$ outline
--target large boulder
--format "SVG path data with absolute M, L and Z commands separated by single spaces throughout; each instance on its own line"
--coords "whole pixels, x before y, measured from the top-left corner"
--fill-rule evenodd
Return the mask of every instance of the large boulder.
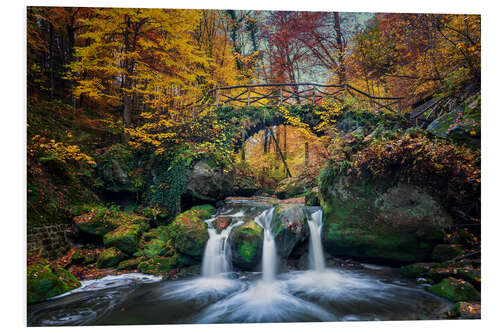
M 441 242 L 445 232 L 451 225 L 451 219 L 436 200 L 425 191 L 414 186 L 402 183 L 394 185 L 387 181 L 376 181 L 368 177 L 364 178 L 349 177 L 341 172 L 326 169 L 320 174 L 320 198 L 324 211 L 325 248 L 331 255 L 353 257 L 368 260 L 400 263 L 424 261 L 429 258 L 435 245 Z
M 159 256 L 155 256 L 149 259 L 145 260 L 141 262 L 137 265 L 137 269 L 141 272 L 147 274 L 163 275 L 169 272 L 174 269 L 183 267 L 188 266 L 193 263 L 193 259 L 187 256 L 177 253 L 173 255 L 166 257 Z
M 231 236 L 232 256 L 232 263 L 239 268 L 246 270 L 251 270 L 255 268 L 261 256 L 264 233 L 263 228 L 256 223 L 253 219 L 249 219 L 241 226 L 234 230 Z
M 210 217 L 215 210 L 212 206 L 208 205 L 194 207 L 178 215 L 168 227 L 168 230 L 172 244 L 178 252 L 194 257 L 201 257 L 203 253 L 205 244 L 209 237 L 207 229 L 207 225 L 203 220 Z
M 192 169 L 188 173 L 188 181 L 185 192 L 185 195 L 192 197 L 193 201 L 201 200 L 202 201 L 215 202 L 222 199 L 231 194 L 234 182 L 234 172 L 225 170 L 221 167 L 213 166 L 208 162 L 202 160 L 195 163 Z
M 81 283 L 70 273 L 66 270 L 60 267 L 51 266 L 50 264 L 44 260 L 40 260 L 36 263 L 27 266 L 27 302 L 30 303 L 40 302 L 52 297 L 62 294 L 81 286 Z
M 278 255 L 282 258 L 288 258 L 293 249 L 297 244 L 306 240 L 308 234 L 307 219 L 303 205 L 293 204 L 280 204 L 275 210 L 275 214 L 273 224 L 273 232 L 275 239 Z

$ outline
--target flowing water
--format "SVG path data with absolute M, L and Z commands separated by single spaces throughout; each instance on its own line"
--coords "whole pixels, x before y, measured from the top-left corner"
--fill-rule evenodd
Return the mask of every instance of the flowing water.
M 309 226 L 310 234 L 310 238 L 309 257 L 310 267 L 314 270 L 319 272 L 324 271 L 325 267 L 325 261 L 322 246 L 321 236 L 322 228 L 322 210 L 320 209 L 311 214 L 307 221 Z
M 321 244 L 322 212 L 318 208 L 308 212 L 310 271 L 292 270 L 277 274 L 276 244 L 272 232 L 274 209 L 268 204 L 252 201 L 240 201 L 228 204 L 214 217 L 206 221 L 210 237 L 206 245 L 200 277 L 169 281 L 141 274 L 128 274 L 84 282 L 83 286 L 71 292 L 48 301 L 28 306 L 28 326 L 149 324 L 264 322 L 285 322 L 438 319 L 440 315 L 453 307 L 452 303 L 426 292 L 422 287 L 409 280 L 402 279 L 389 268 L 366 265 L 366 269 L 353 270 L 326 267 Z M 231 266 L 230 240 L 232 232 L 248 219 L 252 218 L 265 229 L 262 251 L 262 272 L 248 272 L 234 271 Z M 221 216 L 229 217 L 231 222 L 225 229 L 218 231 L 213 225 L 214 219 Z

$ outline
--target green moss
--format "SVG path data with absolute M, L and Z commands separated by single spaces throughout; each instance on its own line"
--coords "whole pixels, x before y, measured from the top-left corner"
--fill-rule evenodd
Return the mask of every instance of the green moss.
M 263 237 L 263 230 L 255 221 L 249 221 L 239 228 L 235 230 L 232 243 L 234 244 L 234 250 L 233 261 L 240 267 L 246 269 L 253 269 L 257 263 L 260 253 Z
M 173 269 L 184 267 L 189 265 L 193 263 L 192 259 L 186 256 L 177 253 L 172 256 L 166 257 L 155 256 L 147 260 L 140 262 L 137 267 L 140 272 L 147 274 L 163 274 L 167 273 Z
M 134 224 L 127 225 L 123 225 L 112 231 L 104 235 L 104 245 L 107 247 L 115 247 L 128 254 L 133 254 L 137 249 L 138 244 L 141 231 L 140 225 Z
M 121 262 L 120 262 L 117 268 L 119 270 L 129 270 L 136 269 L 142 258 L 134 258 L 132 259 L 125 260 Z
M 207 204 L 203 204 L 205 205 L 201 205 L 195 206 L 190 208 L 190 210 L 195 211 L 199 211 L 199 217 L 202 219 L 206 219 L 210 218 L 214 213 L 215 215 L 216 210 L 214 206 Z
M 118 249 L 113 247 L 106 249 L 102 252 L 99 255 L 97 261 L 97 267 L 101 268 L 112 267 L 116 267 L 120 261 L 121 262 L 126 257 L 125 254 Z
M 427 289 L 431 292 L 437 295 L 455 302 L 460 301 L 479 301 L 481 297 L 480 293 L 469 283 L 463 280 L 450 277 L 442 280 L 441 282 L 432 286 Z
M 209 211 L 204 209 L 191 209 L 178 215 L 168 227 L 168 231 L 172 245 L 180 252 L 195 257 L 199 257 L 203 254 L 204 246 L 209 237 L 206 224 L 202 218 L 211 215 Z
M 149 227 L 149 219 L 145 217 L 128 212 L 123 212 L 119 210 L 119 208 L 114 206 L 108 207 L 101 205 L 85 205 L 73 208 L 74 215 L 78 215 L 73 219 L 78 229 L 86 233 L 101 236 L 112 231 L 121 226 L 136 224 L 140 225 L 141 230 L 148 229 Z
M 52 297 L 62 294 L 78 287 L 82 284 L 70 273 L 64 269 L 51 267 L 48 262 L 42 261 L 38 263 L 28 266 L 27 271 L 27 291 L 28 303 L 40 302 Z

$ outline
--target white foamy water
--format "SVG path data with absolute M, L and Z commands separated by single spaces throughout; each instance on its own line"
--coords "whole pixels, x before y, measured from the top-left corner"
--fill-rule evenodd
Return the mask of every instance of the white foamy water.
M 219 277 L 223 274 L 231 271 L 231 258 L 230 245 L 228 239 L 233 228 L 243 224 L 243 220 L 229 226 L 218 234 L 216 229 L 211 224 L 212 220 L 207 220 L 209 237 L 204 251 L 202 267 L 202 273 L 203 277 L 210 278 Z M 240 216 L 238 213 L 233 216 Z
M 271 282 L 275 279 L 276 271 L 276 264 L 277 260 L 276 247 L 273 235 L 272 234 L 272 222 L 274 214 L 274 207 L 267 210 L 258 216 L 257 216 L 255 220 L 260 226 L 264 228 L 264 236 L 262 258 L 262 264 L 263 280 L 267 282 Z
M 325 267 L 325 261 L 323 251 L 321 238 L 322 224 L 322 210 L 319 210 L 313 213 L 312 213 L 307 222 L 310 230 L 309 251 L 309 256 L 310 266 L 313 270 L 320 271 L 324 271 Z

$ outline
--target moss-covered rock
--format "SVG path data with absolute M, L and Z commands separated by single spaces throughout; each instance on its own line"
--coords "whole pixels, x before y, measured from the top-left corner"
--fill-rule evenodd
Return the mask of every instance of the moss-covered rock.
M 210 217 L 215 211 L 213 207 L 209 205 L 197 206 L 178 215 L 168 227 L 171 243 L 178 252 L 195 257 L 200 257 L 203 253 L 205 244 L 209 237 L 206 223 L 202 220 Z
M 248 270 L 254 269 L 257 264 L 261 254 L 263 238 L 264 235 L 263 228 L 258 225 L 255 221 L 250 220 L 235 230 L 233 231 L 231 244 L 232 246 L 232 261 L 234 265 L 243 269 Z
M 321 172 L 319 182 L 319 190 L 321 203 L 324 210 L 325 248 L 331 255 L 354 257 L 365 259 L 384 260 L 405 263 L 422 261 L 429 259 L 435 245 L 441 242 L 444 234 L 451 224 L 451 220 L 439 204 L 428 194 L 424 191 L 411 185 L 392 183 L 388 180 L 375 180 L 369 177 L 359 178 L 347 176 L 342 166 L 333 165 L 328 167 Z
M 118 249 L 114 247 L 113 247 L 106 249 L 102 252 L 99 255 L 97 261 L 97 268 L 116 267 L 124 258 L 125 260 L 126 256 L 123 252 Z
M 125 260 L 119 263 L 119 264 L 117 267 L 118 270 L 129 270 L 136 269 L 138 265 L 144 258 L 134 258 L 126 260 Z
M 28 266 L 27 271 L 27 293 L 28 303 L 40 302 L 52 297 L 59 295 L 74 289 L 81 285 L 79 281 L 70 273 L 64 269 L 59 267 L 53 267 L 47 262 L 42 260 L 37 263 Z
M 429 291 L 437 295 L 455 302 L 462 301 L 480 301 L 481 296 L 479 292 L 474 288 L 474 286 L 466 281 L 450 277 L 445 279 L 444 279 L 439 283 L 432 286 L 428 288 Z
M 129 212 L 122 212 L 116 207 L 111 207 L 111 208 L 100 205 L 86 205 L 84 206 L 75 208 L 74 212 L 78 214 L 73 220 L 78 230 L 85 233 L 99 236 L 103 236 L 107 233 L 123 225 L 137 224 L 141 225 L 142 230 L 149 228 L 149 219 L 145 217 Z
M 296 204 L 281 204 L 275 208 L 273 224 L 273 236 L 274 234 L 278 255 L 282 258 L 287 258 L 298 243 L 304 241 L 307 237 L 308 234 L 307 219 L 306 215 L 304 211 L 304 206 Z
M 456 244 L 439 244 L 437 245 L 436 245 L 432 253 L 432 259 L 436 261 L 441 262 L 455 258 L 461 254 L 462 249 L 460 245 Z
M 141 230 L 140 225 L 134 224 L 128 225 L 123 225 L 112 231 L 104 235 L 104 245 L 107 247 L 115 247 L 128 254 L 132 254 L 136 252 L 140 236 Z
M 168 257 L 155 256 L 139 263 L 137 267 L 140 272 L 147 274 L 163 274 L 167 273 L 173 269 L 187 266 L 193 263 L 193 260 L 189 257 L 178 253 Z
M 403 276 L 411 278 L 425 277 L 430 269 L 431 269 L 437 266 L 437 264 L 433 263 L 414 263 L 416 264 L 412 264 L 400 267 L 400 272 Z

